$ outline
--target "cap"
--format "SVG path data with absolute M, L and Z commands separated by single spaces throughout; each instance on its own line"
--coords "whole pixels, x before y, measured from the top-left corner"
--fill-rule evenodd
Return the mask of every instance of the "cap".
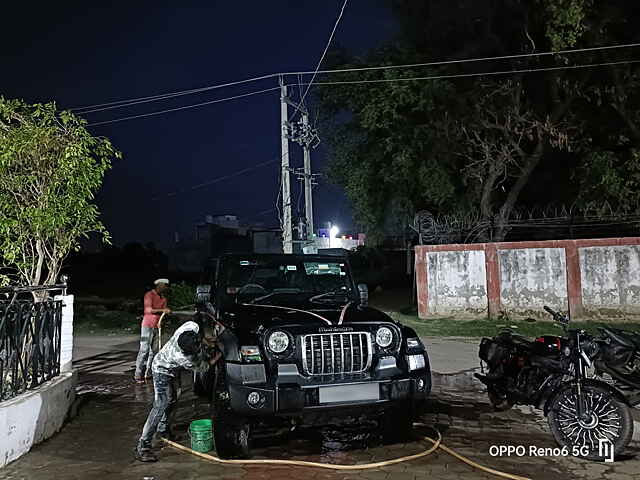
M 169 280 L 165 278 L 158 278 L 160 279 L 156 279 L 154 282 L 155 285 L 164 284 L 169 285 Z

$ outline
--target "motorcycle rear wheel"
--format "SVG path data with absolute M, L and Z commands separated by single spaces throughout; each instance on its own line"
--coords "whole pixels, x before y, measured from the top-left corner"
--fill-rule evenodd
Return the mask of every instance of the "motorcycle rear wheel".
M 592 460 L 602 461 L 610 457 L 605 446 L 600 447 L 600 439 L 606 440 L 612 444 L 614 456 L 621 454 L 627 446 L 633 436 L 633 421 L 629 407 L 618 399 L 604 387 L 596 385 L 583 385 L 583 393 L 589 414 L 587 419 L 579 419 L 576 412 L 577 394 L 575 388 L 569 388 L 560 392 L 552 401 L 548 415 L 548 423 L 555 440 L 562 447 L 567 447 L 569 454 Z

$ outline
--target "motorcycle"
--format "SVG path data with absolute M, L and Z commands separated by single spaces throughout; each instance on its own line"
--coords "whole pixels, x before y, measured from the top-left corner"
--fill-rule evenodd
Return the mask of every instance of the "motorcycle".
M 487 374 L 475 374 L 476 378 L 486 385 L 489 399 L 497 410 L 506 410 L 517 404 L 531 405 L 543 410 L 555 441 L 573 455 L 593 460 L 604 460 L 610 447 L 616 455 L 622 453 L 632 438 L 633 424 L 629 403 L 623 394 L 613 386 L 603 381 L 587 377 L 587 369 L 593 366 L 593 361 L 601 352 L 598 340 L 579 329 L 569 329 L 569 319 L 546 306 L 544 308 L 564 330 L 564 336 L 546 335 L 532 340 L 505 330 L 493 338 L 483 338 L 478 349 L 483 373 L 485 363 L 488 368 Z M 602 448 L 605 441 L 608 448 Z
M 640 334 L 608 327 L 599 327 L 600 337 L 596 339 L 599 351 L 594 361 L 594 371 L 595 377 L 606 381 L 621 391 L 626 397 L 630 405 L 637 407 L 640 403 Z

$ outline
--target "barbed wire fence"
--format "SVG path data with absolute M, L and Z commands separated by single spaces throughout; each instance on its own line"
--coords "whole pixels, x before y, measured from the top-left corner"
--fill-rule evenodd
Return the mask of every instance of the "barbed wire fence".
M 509 241 L 566 239 L 620 236 L 634 236 L 640 234 L 640 213 L 631 213 L 615 207 L 607 202 L 598 205 L 594 204 L 585 207 L 567 206 L 547 206 L 517 209 L 513 211 L 504 225 L 498 223 L 497 219 L 483 217 L 479 211 L 473 211 L 444 215 L 434 215 L 427 210 L 418 211 L 409 227 L 418 235 L 418 244 L 444 244 L 490 242 L 494 240 L 494 231 L 498 226 L 505 226 L 507 232 L 505 240 Z

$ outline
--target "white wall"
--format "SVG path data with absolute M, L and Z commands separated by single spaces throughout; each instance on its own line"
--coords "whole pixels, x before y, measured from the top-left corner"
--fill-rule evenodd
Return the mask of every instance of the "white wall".
M 608 246 L 606 247 L 584 247 L 578 249 L 580 262 L 583 303 L 585 310 L 605 309 L 604 313 L 614 308 L 619 314 L 640 312 L 640 246 Z
M 73 338 L 73 310 L 74 296 L 72 295 L 68 295 L 66 296 L 56 296 L 54 300 L 62 300 L 63 302 L 62 322 L 61 331 L 61 357 L 60 362 L 61 368 L 61 372 L 68 372 L 72 370 Z
M 483 250 L 470 251 L 429 252 L 427 256 L 428 268 L 428 307 L 431 314 L 447 313 L 459 310 L 473 312 L 486 311 L 488 302 L 487 297 L 485 263 L 485 254 Z
M 43 384 L 38 388 L 7 401 L 0 403 L 0 468 L 28 452 L 32 446 L 52 436 L 62 427 L 75 397 L 76 374 L 72 372 L 67 372 L 56 377 L 50 381 Z
M 544 305 L 561 310 L 566 310 L 567 301 L 566 261 L 564 248 L 534 248 L 532 249 L 508 249 L 498 251 L 501 281 L 501 300 L 502 308 L 507 311 L 523 311 L 535 315 L 545 313 L 541 310 Z

